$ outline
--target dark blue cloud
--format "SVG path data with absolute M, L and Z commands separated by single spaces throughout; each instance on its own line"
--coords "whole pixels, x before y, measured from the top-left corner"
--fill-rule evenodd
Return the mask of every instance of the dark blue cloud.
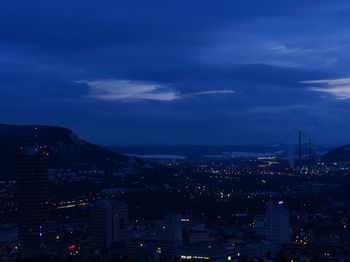
M 58 1 L 36 1 L 26 2 L 14 0 L 1 3 L 0 14 L 0 117 L 6 123 L 40 123 L 66 126 L 91 141 L 106 144 L 177 144 L 181 143 L 222 144 L 277 142 L 289 142 L 295 140 L 295 130 L 301 127 L 313 134 L 315 142 L 326 143 L 347 142 L 347 133 L 350 127 L 349 110 L 350 85 L 347 80 L 340 86 L 335 82 L 320 84 L 313 80 L 334 79 L 346 79 L 349 75 L 348 31 L 350 4 L 346 1 L 331 1 L 323 0 L 301 1 L 259 0 L 241 1 L 223 0 L 218 2 L 198 0 L 190 1 Z

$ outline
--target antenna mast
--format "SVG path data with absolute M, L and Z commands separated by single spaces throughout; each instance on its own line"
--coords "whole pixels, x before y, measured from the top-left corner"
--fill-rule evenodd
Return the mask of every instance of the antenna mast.
M 302 154 L 301 141 L 301 129 L 298 129 L 299 133 L 299 162 L 302 158 Z
M 34 127 L 34 140 L 35 150 L 39 149 L 38 148 L 38 127 Z

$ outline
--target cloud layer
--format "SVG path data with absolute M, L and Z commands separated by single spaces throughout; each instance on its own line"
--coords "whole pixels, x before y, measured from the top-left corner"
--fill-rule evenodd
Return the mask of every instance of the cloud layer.
M 217 2 L 207 0 L 179 1 L 174 2 L 157 0 L 145 1 L 68 1 L 50 2 L 40 0 L 28 3 L 14 0 L 3 3 L 0 13 L 0 114 L 2 122 L 19 124 L 36 123 L 62 125 L 72 129 L 81 136 L 94 142 L 104 144 L 225 144 L 283 142 L 292 142 L 296 140 L 296 129 L 302 128 L 312 135 L 315 143 L 347 143 L 350 126 L 349 36 L 350 6 L 347 0 L 331 1 L 327 0 L 263 1 L 256 0 L 240 1 L 224 0 Z
M 305 84 L 311 85 L 310 90 L 323 93 L 327 93 L 333 96 L 338 99 L 350 100 L 350 78 L 339 78 L 341 79 L 320 80 L 301 81 L 300 83 Z
M 232 90 L 209 90 L 189 93 L 183 94 L 174 91 L 166 85 L 158 85 L 154 83 L 150 83 L 137 81 L 120 80 L 106 79 L 108 80 L 90 81 L 79 81 L 76 83 L 86 83 L 89 87 L 88 95 L 84 96 L 87 98 L 93 98 L 103 100 L 107 100 L 114 101 L 112 100 L 130 101 L 145 100 L 168 101 L 172 101 L 178 99 L 188 98 L 201 95 L 222 94 L 232 94 L 235 92 Z

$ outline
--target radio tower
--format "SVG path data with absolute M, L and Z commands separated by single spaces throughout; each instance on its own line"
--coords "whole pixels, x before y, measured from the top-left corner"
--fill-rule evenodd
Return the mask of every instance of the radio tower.
M 312 155 L 312 150 L 311 137 L 308 138 L 309 144 L 308 143 L 309 154 L 309 158 L 311 161 Z
M 301 129 L 298 129 L 299 133 L 299 162 L 302 158 L 302 154 L 301 141 Z
M 38 145 L 38 127 L 34 127 L 34 146 L 37 151 Z

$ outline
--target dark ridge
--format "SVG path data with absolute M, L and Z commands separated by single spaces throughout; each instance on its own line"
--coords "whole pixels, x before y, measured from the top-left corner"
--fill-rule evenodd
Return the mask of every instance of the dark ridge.
M 346 162 L 350 161 L 350 144 L 348 144 L 331 150 L 323 156 L 323 161 L 328 162 Z
M 38 127 L 38 144 L 47 146 L 50 153 L 49 164 L 50 168 L 59 168 L 70 167 L 73 165 L 82 165 L 86 164 L 101 167 L 111 160 L 121 161 L 125 161 L 126 157 L 120 155 L 120 154 L 113 152 L 106 148 L 96 145 L 90 143 L 80 139 L 70 130 L 62 127 L 54 126 L 28 125 L 24 126 L 18 125 L 12 125 L 0 124 L 0 157 L 1 161 L 0 170 L 0 178 L 14 178 L 16 173 L 16 155 L 21 145 L 22 146 L 31 146 L 35 144 L 34 131 L 34 127 Z

